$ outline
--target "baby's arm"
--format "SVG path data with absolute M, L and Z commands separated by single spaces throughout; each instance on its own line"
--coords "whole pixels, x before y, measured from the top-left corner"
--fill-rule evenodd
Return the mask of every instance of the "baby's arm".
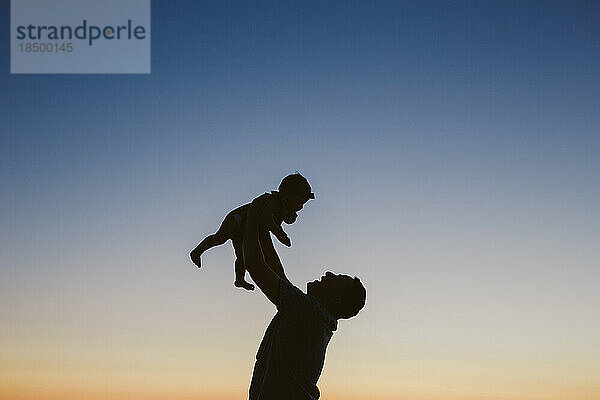
M 279 206 L 278 201 L 273 199 L 269 203 L 265 208 L 262 213 L 261 218 L 263 227 L 274 234 L 280 242 L 290 248 L 291 244 L 290 239 L 281 226 L 281 222 L 275 221 L 275 215 L 279 210 Z

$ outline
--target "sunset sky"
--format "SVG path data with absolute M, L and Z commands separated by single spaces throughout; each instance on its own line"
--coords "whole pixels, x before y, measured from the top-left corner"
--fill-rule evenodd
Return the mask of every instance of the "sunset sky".
M 319 386 L 324 400 L 590 400 L 600 398 L 600 2 L 381 1 L 299 2 L 152 1 L 152 72 L 148 75 L 11 75 L 9 57 L 10 1 L 0 1 L 0 347 L 0 399 L 236 400 L 246 398 L 256 350 L 275 309 L 258 290 L 251 293 L 233 287 L 233 250 L 230 243 L 206 252 L 200 271 L 189 261 L 188 253 L 203 237 L 215 231 L 228 211 L 277 186 L 283 176 L 298 170 L 309 179 L 317 198 L 307 204 L 294 225 L 284 226 L 294 244 L 289 249 L 276 244 L 290 280 L 301 288 L 327 270 L 359 276 L 367 288 L 367 305 L 357 318 L 341 322 L 330 344 Z

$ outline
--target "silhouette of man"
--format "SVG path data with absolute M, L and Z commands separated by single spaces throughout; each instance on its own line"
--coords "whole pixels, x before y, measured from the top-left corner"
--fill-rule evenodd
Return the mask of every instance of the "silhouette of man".
M 286 279 L 280 277 L 270 268 L 265 259 L 270 261 L 273 257 L 271 253 L 276 251 L 265 242 L 271 242 L 270 234 L 266 241 L 263 232 L 259 232 L 259 216 L 263 206 L 257 198 L 249 208 L 243 244 L 244 257 L 247 270 L 256 284 L 270 301 L 276 306 L 278 311 L 267 328 L 257 354 L 249 394 L 249 400 L 315 400 L 319 398 L 320 392 L 316 385 L 324 364 L 326 348 L 337 326 L 337 320 L 354 317 L 363 308 L 366 298 L 366 291 L 359 279 L 344 275 L 338 275 L 328 272 L 318 280 L 307 283 L 307 295 Z M 261 243 L 269 249 L 261 249 Z

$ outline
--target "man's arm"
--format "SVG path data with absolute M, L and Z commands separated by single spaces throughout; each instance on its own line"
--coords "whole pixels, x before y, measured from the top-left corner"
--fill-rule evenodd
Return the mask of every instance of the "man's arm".
M 281 278 L 289 281 L 284 272 L 284 269 L 279 257 L 274 247 L 270 233 L 266 230 L 260 229 L 259 232 L 259 239 L 261 248 L 266 262 L 269 267 Z
M 262 251 L 259 239 L 259 220 L 262 209 L 260 202 L 253 201 L 248 209 L 243 244 L 244 261 L 246 269 L 255 283 L 273 304 L 277 305 L 279 300 L 279 287 L 280 279 L 277 275 L 269 266 L 266 262 Z

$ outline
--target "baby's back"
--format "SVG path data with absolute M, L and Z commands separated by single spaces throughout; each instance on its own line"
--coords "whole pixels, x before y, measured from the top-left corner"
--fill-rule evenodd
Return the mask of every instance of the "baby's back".
M 246 218 L 248 210 L 252 203 L 248 203 L 238 207 L 230 212 L 227 217 L 231 217 L 235 222 L 236 227 L 232 233 L 236 238 L 242 239 L 244 234 Z M 257 200 L 260 202 L 265 202 L 262 204 L 267 204 L 267 198 L 272 198 L 274 194 L 268 193 L 264 193 L 252 201 Z

